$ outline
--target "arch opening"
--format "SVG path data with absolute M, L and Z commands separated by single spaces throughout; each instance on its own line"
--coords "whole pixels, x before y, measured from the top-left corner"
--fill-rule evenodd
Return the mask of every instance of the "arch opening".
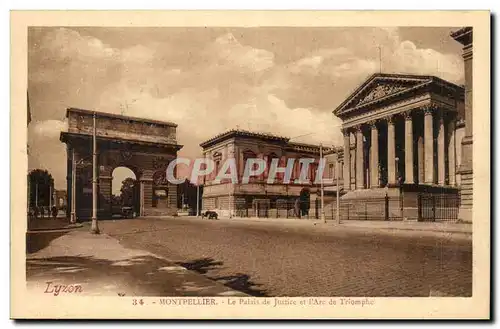
M 133 218 L 138 216 L 140 212 L 140 188 L 137 176 L 130 168 L 121 166 L 114 168 L 112 174 L 111 193 L 111 200 L 112 218 Z

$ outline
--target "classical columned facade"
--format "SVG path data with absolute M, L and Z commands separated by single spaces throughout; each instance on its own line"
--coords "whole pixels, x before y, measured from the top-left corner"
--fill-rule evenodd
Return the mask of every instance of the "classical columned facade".
M 456 138 L 457 122 L 463 122 L 464 88 L 432 76 L 385 74 L 374 74 L 348 97 L 333 113 L 342 120 L 343 142 L 343 199 L 362 202 L 368 199 L 390 197 L 395 205 L 403 204 L 412 206 L 413 210 L 405 212 L 404 217 L 416 217 L 417 199 L 419 193 L 436 194 L 449 194 L 458 196 L 457 175 L 460 159 L 457 155 L 457 148 L 460 143 Z M 396 201 L 405 199 L 401 204 Z
M 369 121 L 343 130 L 345 145 L 354 137 L 355 141 L 355 158 L 344 160 L 344 177 L 348 177 L 351 173 L 350 168 L 350 161 L 355 161 L 355 189 L 367 189 L 396 186 L 403 184 L 413 184 L 448 187 L 455 187 L 455 177 L 456 173 L 454 128 L 456 113 L 439 107 L 433 104 L 429 104 L 414 109 Z M 348 186 L 346 179 L 344 185 L 344 190 L 352 190 L 352 185 Z M 423 152 L 418 151 L 423 147 Z

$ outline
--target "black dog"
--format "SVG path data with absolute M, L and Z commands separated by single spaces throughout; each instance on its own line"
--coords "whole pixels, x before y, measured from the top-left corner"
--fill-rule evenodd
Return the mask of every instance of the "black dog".
M 217 220 L 218 218 L 218 214 L 214 211 L 207 211 L 204 213 L 202 213 L 202 219 L 206 217 L 206 218 L 210 219 L 214 219 Z

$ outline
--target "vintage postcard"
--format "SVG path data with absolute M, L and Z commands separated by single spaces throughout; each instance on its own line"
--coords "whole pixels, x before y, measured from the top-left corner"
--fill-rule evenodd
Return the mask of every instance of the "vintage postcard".
M 11 13 L 11 169 L 11 318 L 20 319 L 486 319 L 490 318 L 490 13 L 486 11 L 227 12 L 16 11 Z

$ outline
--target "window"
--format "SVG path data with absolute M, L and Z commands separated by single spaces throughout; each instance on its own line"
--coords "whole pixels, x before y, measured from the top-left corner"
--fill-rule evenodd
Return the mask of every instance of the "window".
M 270 171 L 271 167 L 271 166 L 273 159 L 279 159 L 279 157 L 274 153 L 272 153 L 267 156 L 267 158 L 265 172 L 265 176 L 263 176 L 267 179 L 269 176 Z M 279 175 L 275 175 L 275 180 L 276 178 Z M 278 164 L 279 166 L 279 161 Z
M 212 176 L 212 180 L 214 180 L 216 178 L 221 167 L 221 163 L 222 155 L 220 152 L 215 152 L 212 156 L 212 160 L 214 161 L 215 165 L 214 172 L 213 170 Z
M 247 162 L 248 159 L 254 159 L 257 157 L 255 152 L 254 154 L 254 152 L 250 150 L 247 150 L 243 152 L 243 163 L 242 168 L 241 177 L 243 177 Z M 250 181 L 254 181 L 255 179 L 255 177 L 250 177 Z M 250 169 L 256 169 L 254 168 L 256 167 L 252 168 Z M 255 164 L 254 166 L 256 166 Z

